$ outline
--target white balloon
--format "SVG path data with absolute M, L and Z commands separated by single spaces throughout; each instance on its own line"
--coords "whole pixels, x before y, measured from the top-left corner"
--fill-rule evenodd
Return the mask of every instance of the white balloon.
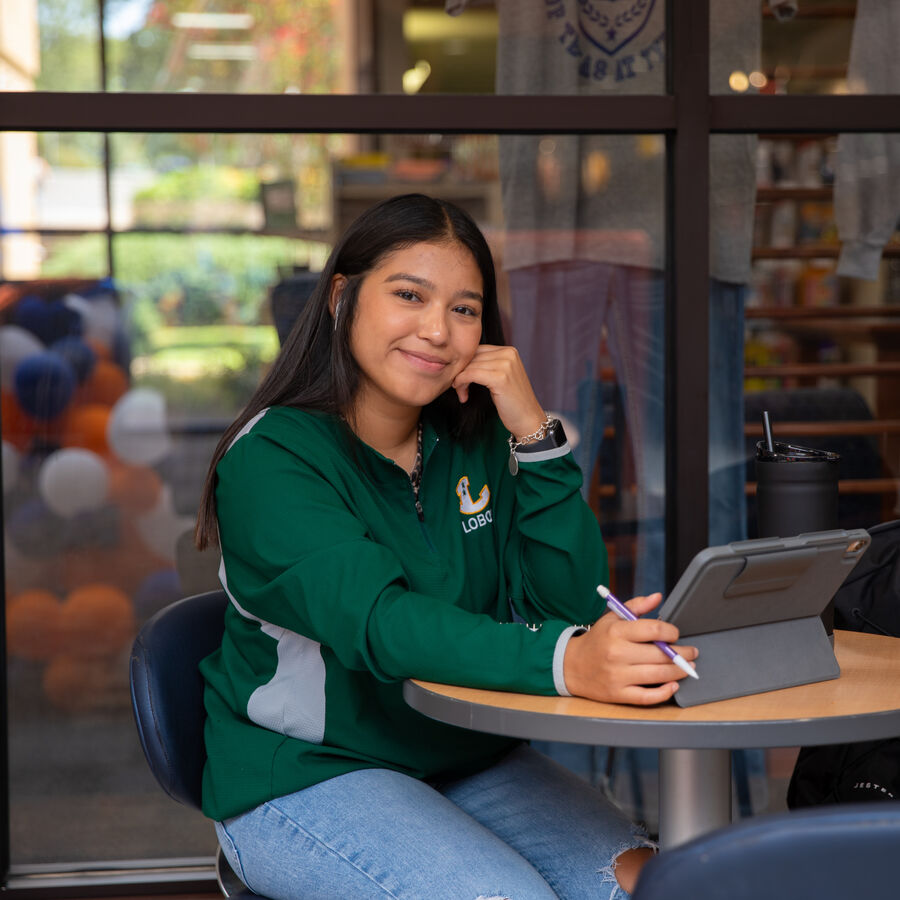
M 20 457 L 18 451 L 8 442 L 2 440 L 2 482 L 4 496 L 14 486 L 18 478 Z
M 84 337 L 93 339 L 110 349 L 112 349 L 117 328 L 122 316 L 121 310 L 112 298 L 100 297 L 90 300 L 75 294 L 68 294 L 63 298 L 63 302 L 67 307 L 76 311 L 81 315 L 84 325 Z
M 38 490 L 46 505 L 59 516 L 68 517 L 99 508 L 106 501 L 109 487 L 109 473 L 107 465 L 101 457 L 89 450 L 78 448 L 70 448 L 57 451 L 49 455 L 41 466 L 38 475 Z
M 158 556 L 170 562 L 174 562 L 176 558 L 177 542 L 182 533 L 194 526 L 193 516 L 179 515 L 175 510 L 169 485 L 163 485 L 158 502 L 155 507 L 145 514 L 136 518 L 135 522 L 139 535 L 149 549 Z
M 14 390 L 14 370 L 22 360 L 46 349 L 44 345 L 32 332 L 15 325 L 0 326 L 0 382 L 5 389 Z
M 136 388 L 123 395 L 112 408 L 107 427 L 107 441 L 114 453 L 123 461 L 137 464 L 152 465 L 167 456 L 171 450 L 171 441 L 167 427 L 165 399 L 159 392 L 146 388 Z

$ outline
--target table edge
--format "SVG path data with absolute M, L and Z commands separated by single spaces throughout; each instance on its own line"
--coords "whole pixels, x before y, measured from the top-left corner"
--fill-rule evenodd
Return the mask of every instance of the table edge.
M 403 686 L 404 700 L 414 709 L 430 718 L 455 726 L 515 738 L 617 746 L 668 749 L 718 748 L 723 749 L 831 744 L 890 738 L 900 735 L 900 709 L 874 712 L 799 719 L 769 719 L 746 721 L 667 721 L 578 716 L 532 710 L 510 709 L 442 695 L 412 680 L 406 680 Z

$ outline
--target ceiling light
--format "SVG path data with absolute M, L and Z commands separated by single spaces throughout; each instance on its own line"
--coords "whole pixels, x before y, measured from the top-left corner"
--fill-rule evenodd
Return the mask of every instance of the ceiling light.
M 252 28 L 254 24 L 254 18 L 251 14 L 231 13 L 194 13 L 183 12 L 174 14 L 172 21 L 173 27 L 187 29 L 226 30 L 246 30 Z
M 258 55 L 257 48 L 252 44 L 229 44 L 223 43 L 209 44 L 193 43 L 188 50 L 188 56 L 193 59 L 200 60 L 224 60 L 251 61 L 256 59 Z

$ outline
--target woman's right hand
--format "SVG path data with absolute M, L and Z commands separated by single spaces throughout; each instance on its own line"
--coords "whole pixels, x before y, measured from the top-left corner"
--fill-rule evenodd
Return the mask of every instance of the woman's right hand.
M 586 633 L 569 639 L 564 658 L 564 676 L 567 688 L 571 694 L 605 702 L 651 705 L 669 700 L 678 688 L 678 681 L 687 676 L 652 642 L 658 640 L 674 645 L 680 636 L 677 627 L 660 619 L 640 617 L 657 607 L 663 598 L 659 593 L 644 597 L 635 597 L 625 604 L 639 618 L 635 621 L 623 620 L 609 610 Z M 676 649 L 689 663 L 698 657 L 697 648 L 679 645 Z
M 500 419 L 513 436 L 518 439 L 531 434 L 539 429 L 547 416 L 537 399 L 532 386 L 517 350 L 511 346 L 500 346 L 481 344 L 468 364 L 454 379 L 452 387 L 456 390 L 461 403 L 467 402 L 469 387 L 473 382 L 487 387 Z

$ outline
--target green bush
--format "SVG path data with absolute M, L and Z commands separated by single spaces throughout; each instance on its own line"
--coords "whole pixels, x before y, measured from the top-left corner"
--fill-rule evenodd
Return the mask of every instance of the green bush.
M 204 235 L 124 234 L 114 238 L 115 276 L 122 298 L 134 360 L 133 371 L 137 383 L 158 388 L 167 398 L 171 411 L 190 416 L 234 415 L 248 398 L 266 366 L 277 354 L 278 344 L 268 305 L 268 290 L 278 279 L 278 268 L 308 258 L 309 247 L 293 239 L 251 235 Z M 46 277 L 66 277 L 76 273 L 105 270 L 103 243 L 95 234 L 54 242 L 52 255 L 46 260 L 41 273 Z
M 230 199 L 248 201 L 258 200 L 259 180 L 253 171 L 227 166 L 198 165 L 174 170 L 162 174 L 151 184 L 136 193 L 134 199 L 136 203 L 145 200 L 185 201 Z

